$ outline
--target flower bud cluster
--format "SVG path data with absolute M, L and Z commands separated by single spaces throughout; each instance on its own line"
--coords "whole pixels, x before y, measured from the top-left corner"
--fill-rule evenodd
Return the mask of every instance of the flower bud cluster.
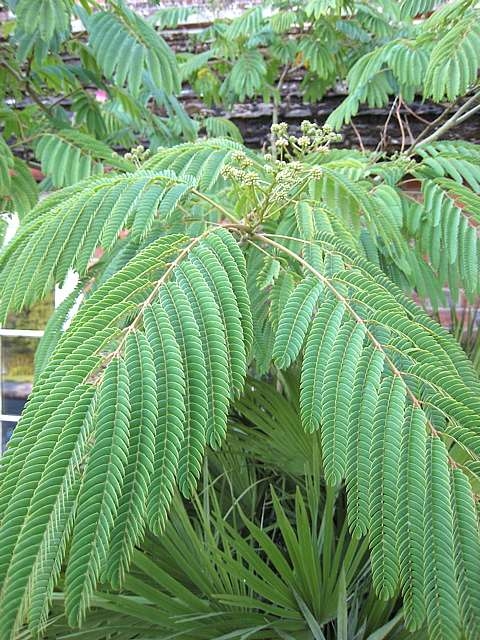
M 299 139 L 299 143 L 303 146 L 311 146 L 315 148 L 325 147 L 333 143 L 341 142 L 342 138 L 341 134 L 335 133 L 330 126 L 326 125 L 322 127 L 314 123 L 305 120 L 301 123 L 300 128 L 303 135 Z
M 271 125 L 271 131 L 272 135 L 274 135 L 280 138 L 289 136 L 288 135 L 288 124 L 286 123 L 280 123 L 276 124 Z
M 240 151 L 236 151 L 231 154 L 232 161 L 243 169 L 247 169 L 253 165 L 252 159 L 247 156 L 244 152 Z
M 315 166 L 311 168 L 310 173 L 313 179 L 315 180 L 319 180 L 322 178 L 323 174 L 321 167 L 317 166 Z
M 126 153 L 124 157 L 127 160 L 135 162 L 137 164 L 139 164 L 150 156 L 151 150 L 147 148 L 147 149 L 142 145 L 138 145 L 137 147 L 133 147 L 130 152 Z
M 301 136 L 288 135 L 288 127 L 287 123 L 281 123 L 272 125 L 271 132 L 275 139 L 275 145 L 281 154 L 291 153 L 304 155 L 308 153 L 325 150 L 330 144 L 338 142 L 342 139 L 341 135 L 334 132 L 332 128 L 328 126 L 320 126 L 314 123 L 307 121 L 303 121 L 300 126 L 301 132 Z
M 260 181 L 258 175 L 253 171 L 248 171 L 242 168 L 239 168 L 229 164 L 224 166 L 221 170 L 221 174 L 223 178 L 231 180 L 245 186 L 258 186 Z
M 406 173 L 410 169 L 415 165 L 415 161 L 411 157 L 404 153 L 400 152 L 396 152 L 392 154 L 390 160 L 393 162 Z
M 290 162 L 277 161 L 272 165 L 267 165 L 266 169 L 275 175 L 275 181 L 270 195 L 269 200 L 273 202 L 281 202 L 287 200 L 290 193 L 293 187 L 298 184 L 301 177 L 305 172 L 305 166 L 300 162 L 295 160 Z

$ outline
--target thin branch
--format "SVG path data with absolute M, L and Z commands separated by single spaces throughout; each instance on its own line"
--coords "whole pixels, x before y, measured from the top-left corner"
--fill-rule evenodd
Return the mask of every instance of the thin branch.
M 410 127 L 410 123 L 409 122 L 406 114 L 404 114 L 404 121 L 405 127 L 408 133 L 410 144 L 413 144 L 414 138 L 412 131 Z
M 475 104 L 480 98 L 480 91 L 477 91 L 474 95 L 469 98 L 447 121 L 432 133 L 432 134 L 425 138 L 425 134 L 434 127 L 439 120 L 443 119 L 446 111 L 436 120 L 432 122 L 430 126 L 425 129 L 407 151 L 407 152 L 411 152 L 419 146 L 433 142 L 453 127 L 469 118 L 480 109 L 480 105 L 475 105 Z M 451 105 L 449 109 L 451 111 L 454 105 Z
M 287 63 L 284 67 L 277 83 L 276 88 L 277 92 L 281 95 L 281 88 L 288 72 L 290 67 Z M 273 97 L 272 118 L 272 125 L 278 124 L 279 103 L 278 105 L 275 97 Z M 276 159 L 277 152 L 276 143 L 276 136 L 273 132 L 271 135 L 271 153 L 274 159 Z
M 405 146 L 406 141 L 405 130 L 400 111 L 401 102 L 400 98 L 397 104 L 395 112 L 401 134 L 401 153 L 403 153 Z
M 74 95 L 79 92 L 83 92 L 85 88 L 81 87 L 79 87 L 62 96 L 49 105 L 49 108 L 52 109 L 59 104 L 61 104 L 62 101 L 72 97 Z
M 379 142 L 375 150 L 375 154 L 376 153 L 383 149 L 385 145 L 387 136 L 387 132 L 388 126 L 392 116 L 397 104 L 398 97 L 396 97 L 393 102 L 385 122 L 382 130 L 382 134 Z
M 363 140 L 359 131 L 352 119 L 350 123 L 350 125 L 352 128 L 357 138 L 360 148 L 363 154 L 365 151 L 365 147 L 363 143 Z
M 192 193 L 209 204 L 214 207 L 224 215 L 228 219 L 237 224 L 239 221 L 235 216 L 228 211 L 221 205 L 210 198 L 201 192 L 195 189 L 192 189 Z
M 412 149 L 419 144 L 422 139 L 434 128 L 443 121 L 448 114 L 454 109 L 456 103 L 454 102 L 444 109 L 444 110 L 438 117 L 428 124 L 426 128 L 422 131 L 414 142 L 411 146 L 407 151 L 407 153 Z
M 480 110 L 480 104 L 473 108 L 469 111 L 465 113 L 459 118 L 456 120 L 456 124 L 459 124 L 471 117 L 474 113 Z
M 429 121 L 418 114 L 412 109 L 411 109 L 407 103 L 402 100 L 402 105 L 409 114 L 416 119 L 421 122 L 428 126 L 430 126 L 430 121 Z
M 4 60 L 0 61 L 0 65 L 8 71 L 16 80 L 24 85 L 26 92 L 31 98 L 48 117 L 51 117 L 50 109 L 46 106 L 40 97 L 32 87 L 28 79 L 23 76 L 14 69 L 9 63 Z

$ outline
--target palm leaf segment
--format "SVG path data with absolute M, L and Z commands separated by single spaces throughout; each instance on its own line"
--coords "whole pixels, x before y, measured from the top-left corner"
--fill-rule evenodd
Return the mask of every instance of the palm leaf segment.
M 346 481 L 349 523 L 355 535 L 369 535 L 373 577 L 377 593 L 386 599 L 402 589 L 407 626 L 414 631 L 427 623 L 431 638 L 479 637 L 478 596 L 474 582 L 480 566 L 480 543 L 471 483 L 477 481 L 480 451 L 480 384 L 470 363 L 455 341 L 398 290 L 380 269 L 326 231 L 320 212 L 314 214 L 304 201 L 286 241 L 250 228 L 240 244 L 236 234 L 246 234 L 244 225 L 208 226 L 199 236 L 163 235 L 148 243 L 92 293 L 58 343 L 40 376 L 0 468 L 0 576 L 0 636 L 10 638 L 27 618 L 34 632 L 42 629 L 62 566 L 66 566 L 65 585 L 68 616 L 73 625 L 83 620 L 98 579 L 120 587 L 136 544 L 142 540 L 146 526 L 158 534 L 164 527 L 175 489 L 188 496 L 194 492 L 206 446 L 219 447 L 225 438 L 230 400 L 242 393 L 249 358 L 265 357 L 265 349 L 254 326 L 262 303 L 262 324 L 270 326 L 273 342 L 269 365 L 284 369 L 297 364 L 301 372 L 300 414 L 306 431 L 320 430 L 325 478 L 331 485 Z M 162 206 L 167 219 L 176 206 L 179 184 L 183 194 L 199 195 L 193 179 L 154 169 L 154 162 L 133 174 L 93 178 L 40 203 L 27 218 L 25 228 L 1 256 L 1 272 L 6 275 L 2 308 L 6 310 L 41 297 L 46 280 L 58 281 L 70 266 L 85 274 L 93 245 L 111 246 L 125 223 L 140 238 Z M 252 252 L 276 261 L 265 295 L 257 296 L 252 288 L 258 277 L 247 270 Z M 30 267 L 34 286 L 20 298 L 20 279 Z M 72 221 L 82 220 L 78 238 L 73 238 Z M 316 217 L 315 224 L 306 224 L 309 212 Z M 197 166 L 209 166 L 206 156 Z

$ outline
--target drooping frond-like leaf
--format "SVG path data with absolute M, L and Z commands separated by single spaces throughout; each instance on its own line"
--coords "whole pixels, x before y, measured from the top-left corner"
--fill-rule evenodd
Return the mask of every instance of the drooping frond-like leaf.
M 338 332 L 333 343 L 326 365 L 321 393 L 321 405 L 322 445 L 324 466 L 326 479 L 331 484 L 335 484 L 343 479 L 345 472 L 349 426 L 349 394 L 352 389 L 357 366 L 361 356 L 365 330 L 363 325 L 351 321 L 344 324 Z
M 40 375 L 31 401 L 2 464 L 3 478 L 1 496 L 5 546 L 0 555 L 0 566 L 9 594 L 4 597 L 1 631 L 6 638 L 20 626 L 32 601 L 38 613 L 32 623 L 41 627 L 63 558 L 67 557 L 66 596 L 71 624 L 83 619 L 99 577 L 121 586 L 135 546 L 143 537 L 147 521 L 159 533 L 164 527 L 175 487 L 188 496 L 194 491 L 207 441 L 217 447 L 224 438 L 229 400 L 242 389 L 247 366 L 243 327 L 251 331 L 249 316 L 240 310 L 249 304 L 245 281 L 246 268 L 242 252 L 228 231 L 211 229 L 192 241 L 176 236 L 161 238 L 148 245 L 93 292 L 61 338 Z M 27 462 L 23 455 L 38 456 L 28 493 L 18 483 L 18 472 Z M 22 530 L 35 515 L 36 536 L 11 555 L 14 539 L 23 540 Z M 39 490 L 48 491 L 37 512 L 29 506 Z M 62 555 L 54 555 L 52 533 L 62 536 Z M 217 256 L 229 256 L 224 268 Z M 74 479 L 81 479 L 72 497 Z M 10 500 L 23 490 L 22 500 Z M 168 264 L 164 261 L 176 253 L 176 259 Z M 235 381 L 235 388 L 230 387 L 230 374 Z M 10 514 L 16 514 L 15 523 L 9 520 Z
M 354 535 L 359 537 L 366 534 L 369 528 L 370 476 L 372 463 L 370 454 L 373 435 L 372 417 L 376 409 L 380 384 L 384 366 L 384 353 L 370 346 L 365 349 L 358 364 L 350 404 L 350 423 L 348 435 L 346 470 L 348 517 L 350 527 Z
M 232 21 L 229 25 L 226 32 L 226 37 L 232 40 L 241 37 L 250 37 L 260 29 L 262 18 L 263 10 L 261 6 L 257 6 L 246 11 Z
M 401 41 L 390 49 L 387 59 L 394 75 L 400 86 L 402 98 L 409 101 L 414 99 L 415 93 L 422 85 L 428 65 L 428 54 L 426 50 L 415 42 Z
M 179 145 L 173 148 L 161 150 L 150 159 L 143 167 L 147 170 L 170 170 L 180 177 L 187 175 L 195 176 L 198 180 L 200 189 L 211 190 L 221 178 L 221 170 L 232 158 L 233 154 L 244 149 L 241 145 L 232 140 L 220 139 L 209 139 L 209 140 Z
M 9 629 L 21 627 L 27 606 L 31 602 L 30 620 L 33 627 L 41 626 L 55 585 L 50 583 L 50 577 L 54 575 L 54 583 L 58 578 L 67 542 L 62 535 L 62 529 L 65 525 L 65 509 L 72 508 L 71 499 L 76 477 L 88 446 L 91 424 L 88 413 L 92 400 L 93 390 L 82 384 L 57 411 L 52 412 L 43 435 L 31 449 L 30 454 L 36 458 L 36 466 L 30 465 L 29 478 L 32 482 L 30 492 L 22 491 L 23 499 L 11 505 L 21 526 L 4 525 L 9 522 L 9 510 L 2 509 L 3 539 L 2 552 L 10 554 L 16 539 L 17 547 L 10 559 L 5 554 L 0 559 L 2 570 L 2 609 L 1 623 L 2 633 L 8 637 Z M 28 513 L 28 507 L 32 497 L 38 497 L 39 501 Z M 58 552 L 60 567 L 55 561 Z M 34 526 L 35 536 L 29 527 Z
M 231 102 L 237 98 L 241 101 L 248 97 L 253 97 L 261 92 L 267 69 L 263 58 L 260 52 L 255 49 L 247 49 L 236 61 L 233 66 L 229 75 L 224 82 L 221 89 L 223 95 L 226 101 Z
M 17 157 L 13 157 L 13 162 L 10 167 L 10 164 L 8 152 L 2 153 L 3 156 L 0 165 L 3 163 L 3 167 L 0 166 L 0 179 L 0 208 L 4 211 L 14 211 L 21 219 L 34 207 L 38 200 L 38 190 L 37 185 L 28 166 L 24 161 Z M 8 181 L 1 184 L 4 179 Z
M 130 227 L 134 235 L 142 236 L 147 233 L 155 217 L 159 215 L 167 219 L 182 198 L 186 196 L 196 183 L 192 176 L 180 181 L 170 172 L 141 171 L 133 174 L 107 176 L 85 181 L 78 185 L 76 195 L 63 201 L 51 200 L 51 209 L 43 202 L 31 212 L 22 230 L 0 256 L 0 269 L 4 285 L 1 292 L 0 315 L 4 316 L 8 309 L 21 308 L 36 301 L 56 283 L 62 283 L 69 270 L 73 269 L 82 276 L 87 272 L 93 253 L 98 246 L 108 250 L 117 240 L 119 233 L 126 227 Z M 29 255 L 29 260 L 19 267 L 21 257 Z M 17 253 L 14 260 L 8 259 L 14 249 Z
M 426 441 L 427 434 L 426 427 L 426 416 L 420 408 L 409 408 L 403 426 L 399 473 L 398 520 L 398 536 L 400 576 L 404 601 L 405 616 L 407 628 L 413 631 L 421 627 L 425 619 L 422 522 L 425 497 L 425 471 Z
M 225 436 L 230 392 L 229 386 L 227 345 L 225 339 L 221 315 L 214 295 L 198 268 L 190 262 L 184 262 L 178 269 L 176 273 L 176 281 L 184 292 L 196 316 L 202 343 L 202 348 L 205 359 L 205 366 L 208 403 L 208 415 L 205 432 L 207 442 L 211 446 L 216 448 L 221 444 Z
M 154 353 L 149 341 L 142 333 L 132 332 L 127 338 L 125 346 L 125 362 L 129 378 L 129 432 L 128 455 L 121 495 L 109 542 L 110 549 L 102 576 L 118 587 L 123 583 L 125 571 L 129 567 L 134 547 L 142 540 L 144 532 L 144 515 L 154 467 L 155 434 L 157 423 L 157 373 L 154 361 Z
M 397 487 L 399 454 L 400 450 L 398 444 L 401 438 L 402 425 L 404 421 L 405 386 L 401 377 L 397 375 L 384 377 L 379 390 L 375 412 L 373 416 L 372 441 L 370 452 L 371 462 L 369 498 L 370 537 L 372 573 L 375 588 L 380 597 L 386 599 L 391 598 L 396 591 L 399 575 L 397 528 Z
M 206 443 L 206 433 L 209 402 L 206 375 L 205 355 L 202 348 L 202 339 L 199 328 L 186 295 L 174 282 L 164 287 L 161 293 L 161 302 L 172 323 L 176 339 L 179 345 L 184 365 L 185 375 L 185 417 L 184 436 L 179 454 L 178 473 L 178 486 L 185 495 L 191 495 L 200 474 L 201 464 Z
M 480 570 L 479 525 L 474 500 L 468 479 L 460 469 L 453 469 L 451 473 L 451 485 L 452 505 L 455 533 L 455 549 L 456 553 L 455 562 L 459 587 L 462 595 L 460 603 L 460 612 L 465 635 L 469 640 L 473 640 L 480 632 L 480 609 L 479 594 L 476 583 Z
M 227 118 L 216 116 L 218 117 L 210 116 L 204 120 L 204 125 L 208 136 L 215 138 L 229 138 L 237 142 L 242 143 L 243 139 L 239 129 L 232 121 Z
M 219 259 L 211 249 L 201 248 L 194 248 L 191 253 L 190 259 L 200 271 L 204 277 L 213 295 L 226 330 L 227 374 L 229 378 L 230 396 L 233 397 L 242 393 L 246 371 L 247 361 L 245 350 L 245 343 L 244 330 L 242 326 L 242 317 L 233 288 L 226 271 Z
M 467 92 L 470 87 L 477 79 L 478 68 L 480 67 L 480 28 L 478 22 L 478 15 L 474 12 L 466 12 L 465 17 L 447 31 L 433 47 L 428 66 L 426 71 L 424 93 L 438 101 L 445 97 L 449 100 L 453 100 Z
M 461 185 L 464 181 L 468 184 L 476 191 L 480 190 L 480 150 L 479 146 L 462 140 L 463 141 L 441 141 L 433 142 L 419 146 L 418 152 L 423 158 L 422 162 L 419 168 L 419 173 L 426 173 L 435 177 L 449 177 Z
M 126 363 L 120 359 L 114 359 L 107 366 L 98 395 L 98 406 L 94 415 L 95 440 L 90 453 L 78 498 L 76 524 L 73 529 L 70 553 L 70 560 L 65 579 L 67 604 L 71 623 L 83 619 L 90 599 L 101 571 L 108 558 L 107 553 L 110 537 L 123 488 L 124 478 L 128 462 L 129 441 L 132 436 L 129 426 L 131 409 L 129 395 L 130 379 Z
M 273 357 L 280 368 L 286 368 L 295 360 L 300 351 L 317 301 L 322 289 L 320 283 L 314 278 L 308 277 L 299 284 L 292 293 L 283 309 L 279 320 L 273 353 Z
M 472 218 L 477 217 L 459 206 L 454 191 L 444 187 L 457 184 L 448 178 L 446 183 L 439 179 L 425 179 L 422 184 L 423 202 L 420 211 L 417 206 L 407 210 L 406 223 L 407 232 L 415 238 L 417 248 L 421 255 L 426 258 L 434 271 L 439 274 L 439 279 L 448 283 L 453 298 L 461 286 L 469 299 L 473 299 L 479 292 L 478 268 L 479 242 Z M 423 219 L 420 224 L 419 216 L 423 210 Z
M 347 76 L 347 81 L 349 85 L 349 96 L 328 116 L 326 123 L 338 130 L 344 122 L 349 123 L 352 117 L 357 114 L 360 104 L 365 101 L 371 106 L 382 106 L 388 100 L 388 96 L 392 89 L 386 78 L 383 66 L 388 59 L 388 55 L 394 43 L 390 42 L 382 47 L 378 47 L 360 58 L 352 67 Z
M 143 74 L 148 73 L 156 86 L 171 95 L 180 91 L 178 70 L 174 54 L 162 38 L 153 27 L 122 3 L 116 3 L 110 11 L 95 12 L 88 20 L 89 42 L 98 63 L 107 77 L 112 78 L 118 86 L 126 86 L 136 96 L 143 84 Z
M 16 4 L 15 9 L 17 22 L 21 31 L 31 37 L 35 37 L 42 40 L 49 46 L 52 40 L 55 36 L 66 37 L 70 30 L 71 15 L 74 3 L 73 0 L 41 0 L 37 3 L 32 3 L 27 0 L 19 0 Z
M 11 181 L 11 173 L 13 169 L 14 160 L 12 152 L 2 137 L 0 139 L 0 195 L 3 195 L 9 192 Z
M 73 129 L 64 129 L 56 133 L 49 133 L 42 135 L 36 147 L 36 154 L 42 163 L 42 172 L 51 177 L 55 186 L 60 187 L 74 184 L 93 174 L 103 172 L 103 163 L 121 169 L 128 170 L 132 168 L 131 164 L 114 152 L 105 144 L 86 134 Z
M 147 338 L 153 349 L 157 382 L 157 394 L 158 416 L 156 428 L 154 464 L 152 483 L 148 492 L 148 524 L 153 531 L 161 532 L 165 525 L 176 482 L 179 455 L 184 436 L 183 431 L 183 424 L 185 417 L 185 384 L 182 355 L 168 316 L 158 303 L 154 303 L 151 308 L 146 310 L 144 319 Z
M 414 17 L 421 14 L 429 11 L 437 4 L 437 0 L 403 0 L 401 4 L 401 17 Z
M 444 499 L 450 492 L 446 447 L 439 438 L 430 438 L 427 447 L 427 481 L 424 514 L 424 546 L 423 551 L 425 579 L 425 598 L 427 621 L 430 635 L 443 640 L 459 637 L 460 620 L 458 611 L 454 562 L 453 520 L 450 501 Z
M 313 431 L 319 428 L 321 415 L 322 387 L 328 357 L 332 350 L 333 344 L 340 326 L 344 312 L 344 308 L 342 303 L 330 298 L 328 302 L 323 304 L 319 310 L 312 324 L 309 335 L 302 367 L 302 372 L 300 402 L 302 421 L 307 431 Z
M 166 28 L 176 28 L 179 24 L 187 22 L 194 10 L 194 7 L 180 6 L 175 7 L 171 7 L 163 8 L 153 13 L 149 18 L 149 22 L 161 29 Z

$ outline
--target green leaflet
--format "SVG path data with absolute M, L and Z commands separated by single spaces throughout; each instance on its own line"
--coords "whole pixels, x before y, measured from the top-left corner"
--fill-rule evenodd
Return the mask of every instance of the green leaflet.
M 157 302 L 145 311 L 144 321 L 147 338 L 152 347 L 156 374 L 158 417 L 156 426 L 153 477 L 148 493 L 147 512 L 149 528 L 160 534 L 165 526 L 176 483 L 179 455 L 184 436 L 183 425 L 185 418 L 185 382 L 181 351 L 167 315 Z
M 80 294 L 81 287 L 79 284 L 55 310 L 49 319 L 46 326 L 40 343 L 35 352 L 35 375 L 38 379 L 39 374 L 43 370 L 56 347 L 61 336 L 63 327 L 77 300 Z
M 425 495 L 425 463 L 427 431 L 425 413 L 419 408 L 408 407 L 402 430 L 398 487 L 398 552 L 406 625 L 409 630 L 414 631 L 422 627 L 425 617 L 423 562 L 423 537 L 422 524 Z
M 298 285 L 290 296 L 281 314 L 276 332 L 273 353 L 274 360 L 279 368 L 287 368 L 297 357 L 302 347 L 315 306 L 321 292 L 321 286 L 316 278 L 309 276 Z
M 236 142 L 219 138 L 177 145 L 173 148 L 162 149 L 144 164 L 145 169 L 163 170 L 167 169 L 172 171 L 180 177 L 191 173 L 192 164 L 195 164 L 195 175 L 199 180 L 199 186 L 205 190 L 212 190 L 220 179 L 221 168 L 231 159 L 233 152 L 243 150 L 243 146 Z
M 294 280 L 293 275 L 282 270 L 273 284 L 270 295 L 271 302 L 270 303 L 270 317 L 275 330 L 278 326 L 278 321 L 282 311 L 286 303 L 294 288 Z
M 371 462 L 369 495 L 370 543 L 373 581 L 376 591 L 381 598 L 386 599 L 393 597 L 398 584 L 399 572 L 397 553 L 397 515 L 396 510 L 399 455 L 399 445 L 404 418 L 405 386 L 403 379 L 395 375 L 385 377 L 381 384 L 373 418 L 372 439 L 370 453 Z
M 425 95 L 432 96 L 434 100 L 440 100 L 446 97 L 452 100 L 465 93 L 471 84 L 475 82 L 480 61 L 480 30 L 474 14 L 467 13 L 465 18 L 446 31 L 445 35 L 437 42 L 432 51 L 425 78 Z
M 231 389 L 231 397 L 240 395 L 244 387 L 246 371 L 246 356 L 240 310 L 236 300 L 232 285 L 221 263 L 213 252 L 204 247 L 200 247 L 192 250 L 190 258 L 201 272 L 213 294 L 221 317 L 225 332 L 228 365 L 227 372 Z
M 72 9 L 73 0 L 41 0 L 33 6 L 28 0 L 20 0 L 15 6 L 19 27 L 19 31 L 22 27 L 28 34 L 35 35 L 35 39 L 42 40 L 48 43 L 56 36 L 60 36 L 64 38 L 70 30 L 70 16 Z
M 144 533 L 148 494 L 154 469 L 155 434 L 157 423 L 157 382 L 153 351 L 147 338 L 139 332 L 133 332 L 127 338 L 125 348 L 125 363 L 129 378 L 129 406 L 130 404 L 128 458 L 117 512 L 111 534 L 109 544 L 110 549 L 103 573 L 104 579 L 109 580 L 114 588 L 119 588 L 123 582 L 125 573 L 129 567 L 134 547 L 142 540 Z
M 36 154 L 42 164 L 42 170 L 46 175 L 50 175 L 56 188 L 74 184 L 95 173 L 103 173 L 102 162 L 121 169 L 128 170 L 132 168 L 131 164 L 125 160 L 117 153 L 111 150 L 109 146 L 95 139 L 94 137 L 73 129 L 63 129 L 55 133 L 47 133 L 42 136 L 36 146 Z
M 358 537 L 366 534 L 369 526 L 369 488 L 371 465 L 370 451 L 372 439 L 372 418 L 376 408 L 380 384 L 384 366 L 384 353 L 372 346 L 365 348 L 358 364 L 355 379 L 353 383 L 353 393 L 350 405 L 350 427 L 348 435 L 346 470 L 348 521 L 353 534 Z
M 331 353 L 334 342 L 340 327 L 345 310 L 344 304 L 329 296 L 326 301 L 322 304 L 313 321 L 308 337 L 302 365 L 300 400 L 300 407 L 302 422 L 307 432 L 312 432 L 319 428 L 321 415 L 321 393 L 324 374 L 329 354 Z
M 0 295 L 0 318 L 5 318 L 9 311 L 30 305 L 47 294 L 55 283 L 62 283 L 70 269 L 75 269 L 83 277 L 88 271 L 94 251 L 100 245 L 106 250 L 112 248 L 118 240 L 119 233 L 126 227 L 134 226 L 137 212 L 144 220 L 148 213 L 149 225 L 157 214 L 157 206 L 180 181 L 185 187 L 184 193 L 188 193 L 195 183 L 193 179 L 179 181 L 171 172 L 159 173 L 139 171 L 133 174 L 111 175 L 79 183 L 74 193 L 45 212 L 43 203 L 39 203 L 38 208 L 42 215 L 41 225 L 33 210 L 22 231 L 0 255 L 0 275 L 4 283 Z M 17 250 L 16 260 L 7 260 L 8 256 L 13 249 Z
M 450 492 L 450 488 L 447 453 L 444 443 L 437 437 L 429 437 L 427 445 L 427 477 L 423 526 L 424 544 L 423 548 L 426 616 L 430 637 L 442 640 L 454 640 L 461 637 L 458 604 L 457 586 L 455 578 L 453 527 L 453 518 L 450 500 L 446 499 Z
M 337 335 L 325 368 L 321 396 L 322 449 L 325 476 L 328 483 L 334 485 L 341 481 L 345 473 L 349 427 L 349 410 L 352 397 L 354 379 L 358 363 L 360 359 L 366 330 L 364 325 L 350 320 L 342 326 Z
M 143 74 L 148 71 L 155 85 L 169 94 L 179 92 L 179 75 L 174 54 L 165 42 L 148 23 L 122 3 L 122 5 L 115 5 L 115 11 L 98 11 L 88 19 L 89 43 L 106 76 L 110 76 L 119 87 L 126 84 L 134 96 L 139 92 Z
M 31 450 L 30 457 L 36 461 L 34 466 L 28 458 L 30 491 L 21 490 L 21 499 L 14 493 L 12 506 L 15 510 L 15 519 L 11 521 L 7 509 L 5 524 L 2 530 L 2 542 L 1 556 L 4 575 L 1 599 L 0 634 L 6 638 L 22 625 L 25 612 L 31 602 L 31 622 L 39 624 L 41 616 L 36 617 L 34 605 L 39 596 L 43 602 L 52 595 L 53 585 L 45 592 L 48 587 L 48 579 L 54 570 L 52 551 L 64 554 L 66 543 L 55 545 L 62 523 L 61 511 L 68 516 L 74 505 L 68 502 L 74 480 L 87 446 L 87 436 L 91 426 L 86 416 L 92 401 L 93 389 L 82 385 L 52 415 L 41 436 Z
M 160 298 L 163 307 L 171 323 L 181 352 L 185 374 L 185 416 L 184 435 L 179 456 L 178 479 L 178 487 L 185 496 L 191 495 L 194 490 L 200 473 L 206 440 L 209 401 L 206 376 L 205 359 L 203 352 L 201 334 L 186 295 L 175 283 L 169 283 L 161 289 Z
M 176 280 L 184 292 L 192 308 L 200 333 L 205 361 L 205 367 L 208 401 L 206 432 L 206 438 L 209 445 L 215 448 L 220 446 L 226 435 L 226 426 L 230 394 L 227 349 L 223 327 L 219 310 L 214 297 L 200 271 L 191 263 L 183 262 L 176 271 Z
M 246 285 L 247 273 L 245 258 L 231 234 L 220 229 L 206 239 L 207 246 L 213 251 L 225 270 L 230 281 L 241 316 L 242 326 L 246 353 L 248 359 L 252 347 L 253 339 L 253 328 L 252 313 L 249 296 Z
M 451 474 L 451 487 L 452 507 L 454 522 L 455 565 L 459 589 L 461 593 L 460 608 L 462 627 L 465 631 L 465 635 L 468 640 L 472 640 L 480 636 L 480 600 L 478 586 L 478 577 L 480 573 L 480 546 L 478 522 L 475 504 L 469 480 L 460 469 L 452 469 Z
M 84 618 L 88 604 L 103 565 L 107 558 L 109 540 L 116 517 L 127 465 L 130 436 L 129 430 L 130 406 L 128 369 L 123 359 L 114 358 L 107 367 L 98 394 L 98 406 L 94 420 L 95 441 L 89 457 L 77 501 L 77 513 L 73 531 L 68 565 L 65 577 L 66 600 L 70 624 L 79 624 Z

